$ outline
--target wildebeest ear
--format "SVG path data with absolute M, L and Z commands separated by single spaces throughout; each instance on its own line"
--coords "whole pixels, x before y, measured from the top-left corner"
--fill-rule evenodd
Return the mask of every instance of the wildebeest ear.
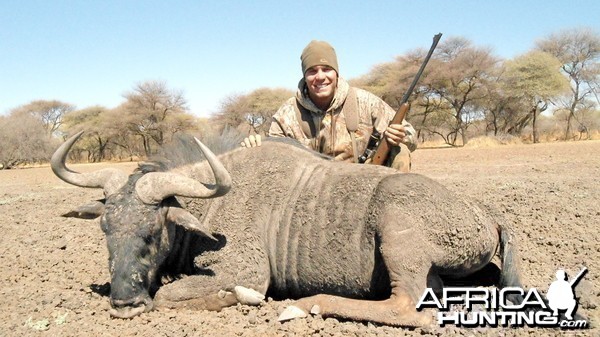
M 92 202 L 79 206 L 75 209 L 69 212 L 62 215 L 64 217 L 73 217 L 83 219 L 94 219 L 100 216 L 104 213 L 105 207 L 105 198 L 100 200 L 96 200 Z
M 167 214 L 167 220 L 175 224 L 202 235 L 215 241 L 219 241 L 215 237 L 211 235 L 207 228 L 201 224 L 197 218 L 187 211 L 181 208 L 177 207 L 169 207 Z

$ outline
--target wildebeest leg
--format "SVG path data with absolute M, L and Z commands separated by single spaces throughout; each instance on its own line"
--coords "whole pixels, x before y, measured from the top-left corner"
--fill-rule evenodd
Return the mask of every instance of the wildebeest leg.
M 270 278 L 268 258 L 262 249 L 255 248 L 240 252 L 223 251 L 224 255 L 238 257 L 235 265 L 218 263 L 210 265 L 211 275 L 191 275 L 162 286 L 155 295 L 154 302 L 156 307 L 179 308 L 185 308 L 199 310 L 209 310 L 218 311 L 225 307 L 239 303 L 256 305 L 264 298 L 269 284 Z M 236 247 L 235 244 L 229 247 Z
M 298 300 L 290 310 L 286 310 L 280 317 L 280 321 L 302 316 L 309 313 L 338 317 L 352 320 L 369 321 L 393 326 L 416 327 L 432 324 L 433 316 L 427 312 L 418 312 L 415 307 L 419 297 L 426 287 L 431 264 L 428 254 L 424 253 L 426 246 L 420 236 L 411 228 L 400 230 L 396 228 L 382 232 L 381 240 L 381 252 L 390 277 L 392 291 L 389 299 L 378 301 L 358 300 L 322 294 Z
M 358 321 L 368 321 L 392 326 L 415 327 L 419 327 L 427 325 L 432 322 L 431 314 L 415 312 L 415 303 L 406 292 L 400 289 L 395 289 L 389 299 L 381 301 L 374 301 L 351 299 L 337 296 L 321 294 L 301 299 L 295 303 L 293 307 L 288 307 L 279 318 L 281 322 L 289 319 L 306 316 L 306 314 L 300 315 L 287 316 L 287 312 L 294 307 L 300 308 L 303 313 L 319 314 L 325 317 L 335 317 Z
M 234 286 L 235 283 L 225 282 L 220 282 L 212 276 L 195 275 L 183 278 L 160 288 L 154 299 L 154 303 L 156 307 L 175 308 L 185 308 L 195 310 L 206 310 L 219 311 L 223 308 L 239 303 L 245 304 L 256 305 L 263 299 L 268 285 L 267 280 L 260 282 L 253 282 L 246 280 Z
M 219 311 L 223 308 L 237 303 L 237 299 L 232 292 L 223 291 L 220 286 L 207 281 L 208 276 L 190 276 L 185 278 L 163 286 L 159 290 L 156 294 L 154 300 L 154 304 L 156 308 L 184 308 L 192 310 L 204 310 Z M 198 285 L 205 283 L 202 287 Z

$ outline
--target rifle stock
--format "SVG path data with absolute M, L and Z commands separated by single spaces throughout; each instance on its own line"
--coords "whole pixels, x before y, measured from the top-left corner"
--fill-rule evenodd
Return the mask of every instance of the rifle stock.
M 386 161 L 388 158 L 390 151 L 390 145 L 385 139 L 381 139 L 373 156 L 370 164 L 377 165 L 385 165 Z M 390 124 L 401 124 L 404 119 L 409 108 L 409 103 L 403 103 L 400 107 L 398 111 L 395 115 Z

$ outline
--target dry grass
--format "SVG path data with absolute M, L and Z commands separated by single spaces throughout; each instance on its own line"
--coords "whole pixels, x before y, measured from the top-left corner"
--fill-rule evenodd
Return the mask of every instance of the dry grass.
M 510 135 L 502 134 L 504 135 L 492 136 L 481 136 L 470 139 L 465 146 L 468 147 L 478 147 L 476 148 L 485 147 L 492 147 L 504 145 L 515 145 L 523 143 L 520 138 Z
M 469 139 L 465 147 L 472 147 L 476 148 L 485 147 L 492 147 L 504 145 L 515 145 L 523 143 L 520 138 L 510 135 L 499 135 L 497 136 L 480 136 Z M 453 147 L 450 145 L 441 140 L 433 140 L 431 141 L 427 141 L 419 144 L 418 148 L 438 148 Z
M 532 139 L 530 135 L 526 135 L 522 137 L 518 137 L 505 134 L 494 136 L 479 136 L 469 139 L 467 143 L 464 147 L 473 148 L 479 148 L 494 147 L 506 145 L 511 145 L 528 144 L 532 143 Z M 539 143 L 545 143 L 564 142 L 564 133 L 554 132 L 542 133 L 539 137 Z M 592 130 L 587 134 L 578 135 L 574 133 L 568 141 L 600 140 L 600 130 Z M 441 139 L 437 139 L 419 143 L 418 148 L 449 148 L 453 146 L 447 144 Z M 457 148 L 462 145 L 457 144 Z

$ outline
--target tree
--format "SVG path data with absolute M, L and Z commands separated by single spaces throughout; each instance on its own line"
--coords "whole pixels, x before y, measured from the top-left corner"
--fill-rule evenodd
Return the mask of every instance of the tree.
M 106 154 L 110 139 L 119 131 L 114 129 L 115 121 L 110 119 L 107 115 L 108 109 L 101 106 L 94 106 L 79 110 L 73 111 L 65 115 L 63 119 L 63 128 L 67 130 L 72 134 L 82 130 L 86 131 L 82 139 L 75 145 L 80 148 L 84 146 L 88 154 L 88 161 L 94 162 L 98 162 L 106 159 Z M 75 148 L 72 153 L 77 153 Z M 91 141 L 86 141 L 87 138 Z
M 48 133 L 44 124 L 35 116 L 17 111 L 14 111 L 7 117 L 0 116 L 0 145 L 0 169 L 8 169 L 21 164 L 42 162 L 48 159 L 51 155 L 56 144 Z
M 227 127 L 237 127 L 246 123 L 245 122 L 244 114 L 248 109 L 249 103 L 246 95 L 234 93 L 223 99 L 220 103 L 220 108 L 211 119 L 212 122 L 218 126 L 218 129 L 223 129 Z
M 282 104 L 294 94 L 289 89 L 277 88 L 273 89 L 269 88 L 259 88 L 246 95 L 234 94 L 228 97 L 222 102 L 219 110 L 213 120 L 215 122 L 219 124 L 221 128 L 227 126 L 238 127 L 248 125 L 254 134 L 267 134 L 271 123 L 272 117 Z
M 571 86 L 571 95 L 560 103 L 562 109 L 567 110 L 565 140 L 570 137 L 573 119 L 577 120 L 581 120 L 580 112 L 588 111 L 592 108 L 594 104 L 590 99 L 599 89 L 599 85 L 600 67 L 598 61 L 600 58 L 600 35 L 590 29 L 584 28 L 576 28 L 559 32 L 551 35 L 537 42 L 537 48 L 553 55 L 561 61 L 562 65 L 562 70 L 570 80 Z
M 271 123 L 272 117 L 282 104 L 294 94 L 288 89 L 277 88 L 273 89 L 267 88 L 260 88 L 248 94 L 249 109 L 245 115 L 245 118 L 248 123 L 253 129 L 254 133 L 263 135 L 267 134 Z
M 61 124 L 63 116 L 67 113 L 75 109 L 74 105 L 55 100 L 50 101 L 46 100 L 36 100 L 13 110 L 13 113 L 18 114 L 29 114 L 39 119 L 49 134 L 52 135 L 57 131 Z
M 393 108 L 397 110 L 400 106 L 402 98 L 412 82 L 422 63 L 428 51 L 421 49 L 416 49 L 404 55 L 397 56 L 394 61 L 386 63 L 379 64 L 373 67 L 369 73 L 356 79 L 349 80 L 349 83 L 353 86 L 364 89 L 378 96 Z M 429 63 L 421 77 L 420 83 L 424 83 L 424 81 L 437 67 L 433 58 Z M 413 93 L 412 99 L 416 100 L 422 90 L 423 86 L 418 86 Z
M 493 70 L 492 75 L 492 80 L 488 81 L 484 89 L 486 92 L 485 99 L 483 100 L 482 107 L 485 111 L 486 133 L 491 133 L 496 136 L 502 133 L 506 133 L 508 129 L 518 117 L 516 117 L 522 109 L 518 104 L 519 100 L 507 92 L 507 88 L 505 78 L 506 67 L 502 64 Z
M 467 144 L 467 128 L 476 120 L 483 119 L 483 110 L 482 105 L 487 93 L 485 87 L 493 78 L 492 72 L 498 61 L 488 48 L 479 48 L 472 46 L 470 41 L 463 38 L 454 37 L 448 39 L 438 47 L 438 53 L 436 57 L 439 62 L 439 66 L 429 77 L 426 82 L 430 89 L 428 95 L 434 95 L 440 100 L 442 109 L 452 112 L 452 119 L 444 119 L 451 121 L 446 139 L 450 145 L 457 145 L 457 138 L 459 134 L 462 138 L 462 143 Z
M 553 56 L 547 53 L 539 51 L 533 51 L 506 62 L 505 87 L 505 91 L 512 97 L 522 100 L 527 108 L 527 113 L 517 120 L 517 123 L 509 128 L 509 133 L 520 133 L 523 128 L 531 122 L 533 131 L 533 143 L 539 142 L 536 121 L 537 117 L 541 112 L 545 111 L 553 98 L 569 89 L 569 84 L 567 80 L 560 72 L 561 64 L 559 60 Z
M 194 124 L 193 118 L 179 116 L 187 113 L 186 101 L 182 93 L 168 88 L 165 82 L 157 81 L 148 81 L 136 85 L 131 92 L 125 93 L 126 102 L 115 110 L 121 112 L 129 131 L 135 135 L 140 137 L 142 141 L 145 154 L 148 157 L 153 151 L 153 144 L 162 145 L 167 141 L 170 141 L 174 133 L 194 128 Z

